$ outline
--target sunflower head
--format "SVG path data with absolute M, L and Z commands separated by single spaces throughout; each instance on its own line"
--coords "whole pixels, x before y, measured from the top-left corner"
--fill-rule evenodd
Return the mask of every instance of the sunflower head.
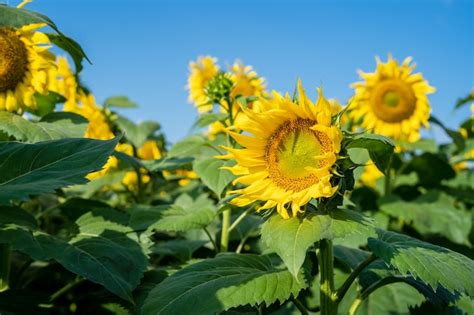
M 407 140 L 411 142 L 417 141 L 420 136 L 419 130 L 423 126 L 428 126 L 428 121 L 431 110 L 427 96 L 435 91 L 423 77 L 421 73 L 412 74 L 415 64 L 411 64 L 411 58 L 407 58 L 400 64 L 390 56 L 385 64 L 377 58 L 377 67 L 375 73 L 365 73 L 360 70 L 359 74 L 364 81 L 355 83 L 351 86 L 355 89 L 355 95 L 351 106 L 350 117 L 363 128 L 398 140 Z
M 208 56 L 200 57 L 196 62 L 191 62 L 189 66 L 190 74 L 188 78 L 189 101 L 195 104 L 200 112 L 206 112 L 211 111 L 213 106 L 206 94 L 205 88 L 209 81 L 217 75 L 219 71 L 219 68 L 216 63 L 217 60 L 215 58 Z
M 230 77 L 234 85 L 231 95 L 233 98 L 239 95 L 246 96 L 260 96 L 265 94 L 265 80 L 256 73 L 251 66 L 247 66 L 243 65 L 241 61 L 236 61 L 230 69 Z
M 243 148 L 226 148 L 230 154 L 224 157 L 234 159 L 238 164 L 228 169 L 239 176 L 233 183 L 246 186 L 233 192 L 241 195 L 232 200 L 235 205 L 244 206 L 255 201 L 265 201 L 258 211 L 275 207 L 280 215 L 285 218 L 297 215 L 301 208 L 313 198 L 330 197 L 338 190 L 331 184 L 332 170 L 340 150 L 342 138 L 341 130 L 332 124 L 333 113 L 330 105 L 319 89 L 319 98 L 316 105 L 307 97 L 299 81 L 298 83 L 299 98 L 297 102 L 291 100 L 288 94 L 283 97 L 274 91 L 271 99 L 261 98 L 260 112 L 255 112 L 249 109 L 244 109 L 242 113 L 248 117 L 237 126 L 244 134 L 228 132 Z
M 48 50 L 49 39 L 45 34 L 35 31 L 36 29 L 44 26 L 44 24 L 30 24 L 17 29 L 6 27 L 0 27 L 0 110 L 4 110 L 12 112 L 21 112 L 27 107 L 32 109 L 36 109 L 36 104 L 35 93 L 46 95 L 48 91 L 48 80 L 47 76 L 48 72 L 54 65 L 54 57 Z

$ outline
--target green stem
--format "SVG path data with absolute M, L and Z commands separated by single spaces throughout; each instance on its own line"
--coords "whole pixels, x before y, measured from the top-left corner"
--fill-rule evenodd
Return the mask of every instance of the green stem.
M 203 228 L 203 229 L 207 235 L 212 244 L 215 251 L 218 252 L 218 248 L 212 236 L 206 227 Z
M 392 156 L 390 156 L 390 157 L 387 169 L 387 173 L 385 177 L 384 188 L 384 195 L 386 196 L 390 194 L 392 189 L 391 184 L 392 179 L 391 176 L 392 172 L 391 168 L 392 164 Z
M 9 289 L 9 278 L 10 274 L 11 258 L 11 245 L 9 244 L 0 244 L 0 256 L 1 254 L 0 261 L 0 293 Z
M 229 229 L 231 217 L 231 214 L 230 209 L 223 211 L 222 222 L 221 242 L 220 251 L 224 252 L 228 251 L 229 235 Z
M 356 267 L 345 281 L 342 286 L 338 289 L 335 295 L 336 302 L 339 303 L 344 297 L 347 292 L 354 281 L 365 268 L 371 263 L 377 259 L 375 255 L 370 255 L 367 259 L 362 262 Z
M 374 283 L 361 292 L 356 299 L 352 304 L 348 313 L 348 315 L 355 315 L 360 306 L 365 299 L 372 293 L 379 288 L 386 285 L 393 283 L 399 282 L 403 282 L 404 280 L 402 278 L 398 277 L 388 277 L 380 280 Z
M 301 313 L 303 315 L 309 315 L 309 313 L 308 311 L 301 301 L 300 302 L 297 298 L 293 298 L 292 301 L 293 303 L 298 309 Z
M 251 212 L 253 211 L 254 207 L 251 207 L 248 209 L 239 216 L 232 224 L 228 229 L 229 233 L 234 229 L 235 229 L 240 222 Z
M 334 274 L 333 265 L 334 256 L 333 258 L 333 245 L 331 240 L 322 239 L 319 244 L 319 251 L 318 256 L 320 271 L 320 309 L 321 315 L 333 315 L 337 314 L 337 309 L 338 305 L 335 301 Z
M 68 283 L 63 287 L 51 295 L 50 301 L 52 302 L 62 295 L 75 286 L 85 280 L 82 278 L 77 277 L 74 281 Z

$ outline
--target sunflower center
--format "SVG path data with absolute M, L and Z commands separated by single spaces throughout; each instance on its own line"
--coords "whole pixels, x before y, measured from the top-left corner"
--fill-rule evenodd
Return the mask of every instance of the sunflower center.
M 377 117 L 382 120 L 389 123 L 396 123 L 404 120 L 410 117 L 413 113 L 416 107 L 416 99 L 411 87 L 403 81 L 395 79 L 396 80 L 386 80 L 381 82 L 374 87 L 374 91 L 371 100 L 371 105 L 374 112 Z
M 7 28 L 0 28 L 0 93 L 6 91 L 15 89 L 18 84 L 22 81 L 27 71 L 28 61 L 27 49 L 26 49 L 25 45 L 17 35 L 13 29 Z
M 325 164 L 326 160 L 317 157 L 330 150 L 330 140 L 328 136 L 321 132 L 309 129 L 317 122 L 307 119 L 297 119 L 286 122 L 279 126 L 275 132 L 271 136 L 266 148 L 266 156 L 267 168 L 270 177 L 278 186 L 287 190 L 300 191 L 313 185 L 319 181 L 313 170 L 319 168 Z

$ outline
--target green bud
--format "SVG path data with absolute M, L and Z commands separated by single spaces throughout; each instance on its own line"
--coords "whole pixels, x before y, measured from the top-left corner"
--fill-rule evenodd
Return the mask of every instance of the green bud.
M 226 73 L 220 72 L 206 84 L 205 90 L 206 94 L 210 100 L 214 103 L 218 103 L 224 99 L 228 99 L 233 88 L 233 83 L 230 79 Z

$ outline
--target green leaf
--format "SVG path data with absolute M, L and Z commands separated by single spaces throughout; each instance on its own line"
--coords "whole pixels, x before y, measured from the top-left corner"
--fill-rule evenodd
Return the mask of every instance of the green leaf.
M 362 233 L 369 233 L 373 229 L 371 221 L 359 213 L 348 210 L 342 210 L 338 209 L 333 211 L 328 214 L 318 214 L 310 213 L 304 216 L 299 216 L 288 219 L 284 219 L 279 215 L 274 215 L 262 225 L 262 241 L 271 250 L 277 253 L 294 276 L 297 275 L 305 259 L 307 250 L 315 243 L 322 239 L 331 239 L 343 237 L 353 234 Z
M 462 98 L 458 99 L 457 103 L 456 101 L 455 109 L 457 109 L 461 107 L 470 103 L 474 102 L 474 92 L 472 92 L 466 96 Z
M 424 152 L 437 153 L 438 151 L 438 147 L 434 139 L 421 139 L 415 142 L 401 141 L 396 141 L 395 143 L 403 148 L 403 149 L 413 151 L 420 150 L 418 151 Z
M 372 134 L 358 134 L 353 136 L 348 139 L 345 147 L 348 149 L 353 148 L 363 148 L 367 150 L 372 160 L 375 164 L 379 170 L 385 174 L 389 166 L 390 160 L 394 150 L 394 145 L 392 141 L 388 138 L 380 135 Z
M 191 164 L 194 159 L 193 157 L 166 157 L 159 160 L 153 161 L 143 161 L 147 169 L 154 172 L 169 171 L 174 171 L 180 169 L 190 168 Z
M 444 156 L 438 154 L 428 153 L 427 152 L 420 155 L 414 157 L 408 164 L 406 169 L 406 173 L 414 171 L 418 176 L 420 185 L 429 188 L 438 186 L 442 180 L 450 179 L 455 177 L 456 173 L 455 172 Z
M 200 160 L 195 162 L 193 168 L 200 178 L 204 184 L 216 194 L 219 198 L 224 190 L 232 181 L 236 177 L 229 171 L 221 169 L 222 167 L 227 166 L 231 166 L 232 161 L 224 161 L 211 157 L 206 159 Z
M 369 249 L 386 263 L 397 269 L 404 276 L 412 276 L 428 284 L 434 289 L 440 284 L 451 292 L 465 293 L 472 296 L 474 293 L 474 261 L 460 254 L 445 248 L 430 244 L 402 234 L 381 230 L 377 230 L 378 238 L 369 238 L 368 243 Z
M 64 112 L 58 112 L 49 114 L 45 116 L 38 122 L 32 122 L 19 115 L 3 111 L 5 112 L 0 112 L 0 130 L 10 135 L 19 141 L 32 143 L 41 141 L 54 140 L 66 138 L 81 138 L 85 133 L 88 123 L 87 119 L 77 114 Z
M 82 61 L 85 55 L 80 45 L 76 41 L 69 37 L 62 35 L 63 36 L 50 33 L 47 33 L 47 35 L 53 44 L 67 52 L 72 58 L 75 65 L 75 73 L 77 74 L 81 72 L 83 68 Z
M 460 132 L 452 130 L 448 128 L 438 119 L 432 115 L 431 115 L 428 121 L 437 125 L 446 132 L 446 133 L 453 141 L 456 145 L 458 149 L 458 151 L 462 151 L 465 147 L 465 141 L 464 137 L 460 134 Z
M 36 102 L 36 107 L 35 111 L 28 108 L 26 109 L 36 115 L 41 117 L 54 112 L 55 108 L 57 104 L 65 102 L 67 100 L 63 96 L 50 90 L 46 96 L 36 92 L 34 95 Z
M 59 188 L 87 182 L 86 175 L 91 172 L 99 170 L 105 163 L 120 138 L 118 137 L 114 139 L 105 141 L 89 139 L 66 139 L 41 142 L 33 144 L 27 144 L 15 142 L 0 142 L 0 149 L 0 203 L 6 203 L 13 199 L 26 200 L 31 195 L 51 192 Z
M 215 204 L 205 195 L 200 195 L 195 201 L 188 195 L 182 195 L 176 199 L 174 204 L 164 210 L 155 212 L 157 221 L 148 227 L 149 230 L 168 231 L 187 231 L 193 229 L 199 229 L 207 226 L 212 222 L 216 214 Z
M 299 274 L 297 280 L 286 270 L 281 268 L 268 256 L 225 254 L 186 267 L 166 279 L 155 287 L 149 294 L 142 309 L 142 314 L 173 314 L 215 314 L 242 305 L 256 305 L 264 303 L 269 305 L 277 301 L 281 303 L 293 296 L 297 296 L 299 291 L 307 286 L 302 274 Z
M 228 117 L 228 113 L 204 113 L 199 116 L 198 120 L 194 123 L 193 128 L 203 128 L 215 122 L 224 120 Z
M 208 241 L 196 240 L 173 240 L 165 242 L 156 244 L 151 248 L 151 252 L 155 254 L 166 256 L 172 256 L 176 257 L 182 261 L 186 261 L 191 259 L 193 253 L 198 249 L 205 245 Z
M 107 98 L 104 102 L 104 106 L 105 108 L 109 107 L 128 108 L 136 108 L 138 107 L 137 103 L 136 103 L 132 101 L 126 96 L 115 96 Z
M 140 148 L 145 142 L 148 138 L 150 136 L 155 132 L 160 129 L 159 123 L 152 121 L 146 121 L 136 124 L 124 117 L 119 116 L 119 118 L 115 121 L 120 130 L 125 133 L 125 138 L 129 140 L 136 148 Z
M 419 232 L 424 235 L 431 234 L 438 234 L 446 237 L 452 241 L 459 244 L 464 244 L 468 243 L 468 237 L 471 230 L 471 214 L 461 209 L 455 208 L 455 200 L 448 195 L 435 191 L 429 191 L 411 202 L 407 202 L 396 196 L 391 196 L 383 198 L 379 201 L 381 210 L 391 216 L 409 223 Z
M 194 157 L 199 152 L 201 148 L 207 144 L 207 141 L 202 136 L 194 135 L 185 138 L 172 146 L 168 153 L 168 157 L 190 156 Z
M 73 58 L 84 58 L 90 62 L 90 61 L 80 45 L 70 39 L 61 32 L 53 21 L 46 16 L 39 13 L 24 9 L 21 9 L 0 4 L 0 27 L 8 27 L 19 28 L 25 25 L 39 23 L 44 23 L 51 27 L 62 39 L 62 43 L 61 48 L 70 53 Z

